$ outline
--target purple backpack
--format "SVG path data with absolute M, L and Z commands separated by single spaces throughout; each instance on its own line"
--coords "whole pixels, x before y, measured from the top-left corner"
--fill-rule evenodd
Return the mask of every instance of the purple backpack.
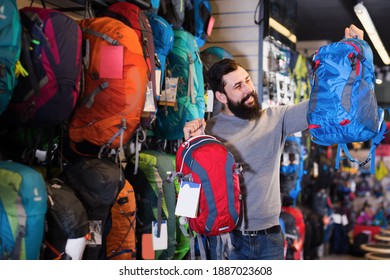
M 76 21 L 59 11 L 43 8 L 27 7 L 20 10 L 20 16 L 23 27 L 22 40 L 21 63 L 29 75 L 24 77 L 20 77 L 10 104 L 10 110 L 12 114 L 16 114 L 16 120 L 23 125 L 34 127 L 51 127 L 68 120 L 76 104 L 79 94 L 79 87 L 81 75 L 81 62 L 82 56 L 81 45 L 82 39 L 81 30 Z

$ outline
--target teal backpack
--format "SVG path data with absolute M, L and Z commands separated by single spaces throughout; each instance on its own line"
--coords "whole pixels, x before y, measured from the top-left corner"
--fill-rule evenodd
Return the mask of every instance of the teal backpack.
M 362 166 L 371 161 L 371 173 L 375 173 L 375 150 L 383 138 L 386 128 L 383 109 L 378 106 L 374 92 L 375 76 L 372 50 L 366 41 L 350 38 L 323 46 L 318 49 L 312 60 L 313 74 L 311 82 L 312 87 L 307 118 L 312 141 L 322 146 L 338 145 L 338 152 L 336 158 L 336 170 L 339 166 L 341 149 L 346 156 L 351 162 L 355 162 Z M 348 150 L 347 144 L 354 142 L 364 142 L 371 140 L 372 144 L 367 159 L 361 162 L 355 160 Z
M 41 174 L 33 168 L 19 163 L 7 161 L 0 161 L 0 259 L 13 259 L 36 260 L 40 258 L 40 253 L 44 235 L 45 216 L 47 211 L 47 206 L 48 196 L 45 182 Z
M 13 90 L 16 85 L 17 81 L 15 74 L 16 64 L 19 59 L 21 50 L 21 32 L 22 28 L 17 5 L 15 0 L 0 0 L 0 77 L 0 115 L 5 111 L 13 94 Z
M 156 136 L 161 139 L 172 140 L 177 140 L 183 138 L 183 128 L 186 122 L 199 118 L 203 118 L 205 111 L 203 65 L 200 56 L 200 52 L 194 36 L 188 32 L 182 29 L 180 30 L 174 30 L 174 40 L 173 47 L 167 58 L 166 73 L 166 78 L 178 78 L 176 98 L 176 102 L 175 106 L 170 106 L 160 107 L 157 113 L 155 132 Z

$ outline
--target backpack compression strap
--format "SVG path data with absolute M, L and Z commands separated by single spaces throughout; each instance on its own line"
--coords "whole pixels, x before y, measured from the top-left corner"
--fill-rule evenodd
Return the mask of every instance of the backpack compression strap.
M 384 139 L 384 135 L 390 131 L 386 131 L 386 124 L 384 120 L 383 119 L 383 114 L 381 114 L 380 129 L 376 135 L 372 138 L 372 142 L 367 158 L 362 162 L 360 162 L 353 158 L 349 151 L 349 150 L 346 144 L 339 144 L 338 146 L 336 158 L 336 162 L 335 169 L 339 169 L 339 165 L 341 158 L 341 150 L 342 148 L 346 156 L 351 162 L 355 162 L 356 163 L 360 166 L 364 166 L 366 164 L 371 160 L 370 171 L 371 174 L 375 174 L 375 153 L 376 149 L 380 144 L 380 142 Z M 386 108 L 386 110 L 390 112 L 390 108 Z
M 22 240 L 24 238 L 26 231 L 26 224 L 27 216 L 25 210 L 23 206 L 21 197 L 18 194 L 17 198 L 16 205 L 18 217 L 18 229 L 17 238 L 16 236 L 14 247 L 11 254 L 11 259 L 15 260 L 19 259 L 21 250 Z

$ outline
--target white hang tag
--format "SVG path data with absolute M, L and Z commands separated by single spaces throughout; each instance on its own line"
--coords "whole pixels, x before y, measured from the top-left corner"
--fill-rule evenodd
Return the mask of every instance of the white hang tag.
M 148 83 L 146 94 L 146 98 L 144 107 L 143 111 L 146 112 L 155 112 L 156 110 L 154 99 L 153 92 L 152 82 L 150 80 Z
M 181 181 L 180 188 L 175 211 L 175 216 L 180 216 L 194 218 L 197 216 L 201 184 L 185 181 Z
M 168 240 L 167 225 L 167 221 L 165 220 L 164 219 L 161 223 L 160 236 L 158 236 L 158 223 L 155 221 L 152 222 L 153 239 L 153 250 L 164 250 L 168 248 Z

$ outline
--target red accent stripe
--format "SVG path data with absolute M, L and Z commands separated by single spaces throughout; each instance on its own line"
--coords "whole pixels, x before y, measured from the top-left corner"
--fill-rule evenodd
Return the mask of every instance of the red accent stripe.
M 361 63 L 359 59 L 357 61 L 356 70 L 356 74 L 357 76 L 360 75 L 360 63 Z M 354 47 L 355 49 L 358 53 L 359 54 L 360 54 L 360 50 L 359 47 L 351 42 L 345 42 L 348 44 Z
M 346 119 L 340 122 L 341 127 L 342 126 L 344 126 L 350 123 L 350 120 Z
M 308 127 L 308 129 L 313 129 L 322 127 L 320 125 L 312 124 L 311 123 Z

